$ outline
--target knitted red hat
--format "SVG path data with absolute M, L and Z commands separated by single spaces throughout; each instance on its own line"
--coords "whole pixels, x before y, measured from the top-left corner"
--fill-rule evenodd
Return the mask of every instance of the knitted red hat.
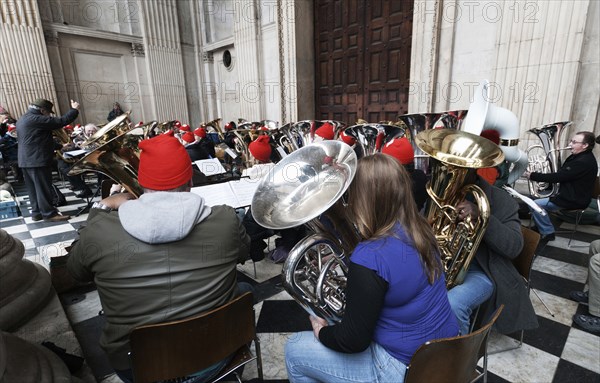
M 73 127 L 71 125 L 67 125 L 63 127 L 65 128 L 63 129 L 68 130 L 73 130 Z
M 356 143 L 356 139 L 353 136 L 349 135 L 342 131 L 341 135 L 340 133 L 340 138 L 341 138 L 343 142 L 350 146 L 354 145 Z
M 206 129 L 202 127 L 200 127 L 195 130 L 194 129 L 194 134 L 199 137 L 201 138 L 205 138 L 207 134 Z
M 232 121 L 228 122 L 230 123 L 225 124 L 225 130 L 228 131 L 236 128 L 236 126 L 234 122 Z
M 480 135 L 482 137 L 486 138 L 491 141 L 495 143 L 497 146 L 500 142 L 500 136 L 498 131 L 491 129 L 487 129 L 489 130 L 483 130 Z
M 162 134 L 150 139 L 144 140 L 139 143 L 139 147 L 141 150 L 138 174 L 138 182 L 142 187 L 154 190 L 168 190 L 177 188 L 187 183 L 192 177 L 192 164 L 189 156 L 182 144 L 175 138 L 166 134 Z
M 12 132 L 12 131 L 16 130 L 16 125 L 12 124 L 9 124 L 7 130 L 8 132 Z
M 260 136 L 254 141 L 249 145 L 249 150 L 252 155 L 258 160 L 262 162 L 268 162 L 270 158 L 271 152 L 271 147 L 269 143 L 269 136 L 265 135 Z
M 414 153 L 413 148 L 407 138 L 403 137 L 401 138 L 396 138 L 387 143 L 382 149 L 382 153 L 395 157 L 397 159 L 404 165 L 412 163 L 414 159 Z
M 191 130 L 189 126 L 190 125 L 184 124 L 180 126 L 179 129 L 181 131 L 189 132 Z
M 315 134 L 321 137 L 326 140 L 332 140 L 334 137 L 334 128 L 332 124 L 328 122 L 325 122 L 324 124 L 315 131 Z
M 185 142 L 189 143 L 193 143 L 195 140 L 195 139 L 194 135 L 190 132 L 189 131 L 184 134 L 183 134 L 182 138 Z

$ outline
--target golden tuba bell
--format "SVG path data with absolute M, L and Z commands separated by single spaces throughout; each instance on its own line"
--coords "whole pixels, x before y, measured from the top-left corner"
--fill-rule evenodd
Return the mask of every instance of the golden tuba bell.
M 267 228 L 282 229 L 306 224 L 316 233 L 301 240 L 290 252 L 282 269 L 283 285 L 287 292 L 307 311 L 330 321 L 340 321 L 345 307 L 345 293 L 347 268 L 345 255 L 349 247 L 353 247 L 357 241 L 356 233 L 351 227 L 342 225 L 349 222 L 344 216 L 344 208 L 338 201 L 349 186 L 356 172 L 357 158 L 351 147 L 340 141 L 329 140 L 304 146 L 287 156 L 274 166 L 271 170 L 260 182 L 254 195 L 251 207 L 252 214 L 257 223 Z M 316 218 L 325 215 L 342 239 L 341 241 L 332 236 Z
M 122 185 L 125 189 L 136 197 L 138 197 L 143 194 L 143 190 L 138 181 L 139 157 L 140 157 L 139 142 L 150 137 L 156 133 L 156 129 L 165 129 L 173 125 L 173 122 L 159 124 L 154 121 L 132 129 L 124 127 L 124 125 L 130 126 L 123 120 L 119 123 L 111 126 L 116 132 L 105 131 L 95 142 L 97 147 L 86 155 L 73 165 L 69 175 L 74 175 L 89 171 L 99 172 L 109 177 Z M 115 136 L 107 141 L 103 137 L 110 137 Z
M 450 288 L 463 282 L 469 265 L 487 228 L 490 212 L 489 202 L 482 189 L 473 184 L 466 184 L 465 180 L 470 169 L 475 169 L 496 166 L 504 160 L 504 155 L 497 145 L 486 139 L 466 132 L 450 129 L 423 130 L 416 137 L 417 146 L 430 156 L 431 179 L 427 186 L 427 191 L 430 197 L 425 207 L 425 215 L 432 227 L 440 248 L 441 255 L 446 274 L 446 286 Z M 474 202 L 478 206 L 480 214 L 477 219 L 471 221 L 470 217 L 463 221 L 459 221 L 456 206 L 466 198 L 469 194 L 473 196 Z

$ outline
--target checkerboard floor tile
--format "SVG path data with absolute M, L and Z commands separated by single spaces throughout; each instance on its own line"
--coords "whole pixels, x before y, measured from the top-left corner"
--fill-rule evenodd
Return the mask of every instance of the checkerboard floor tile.
M 587 275 L 588 245 L 593 239 L 600 238 L 600 227 L 582 225 L 573 236 L 571 247 L 567 247 L 568 235 L 563 233 L 536 253 L 531 278 L 533 287 L 552 313 L 548 312 L 538 297 L 531 293 L 531 299 L 538 316 L 540 328 L 525 332 L 523 347 L 489 356 L 489 382 L 600 382 L 600 337 L 584 331 L 572 323 L 573 314 L 587 312 L 587 307 L 571 301 L 568 296 L 570 291 L 583 289 Z M 260 302 L 255 306 L 257 317 L 257 326 L 261 343 L 265 381 L 270 382 L 287 381 L 283 351 L 283 347 L 288 337 L 294 332 L 311 329 L 306 314 L 281 287 L 281 264 L 275 264 L 268 260 L 254 263 L 250 261 L 239 267 L 240 280 L 251 282 L 257 290 Z M 0 227 L 22 241 L 26 248 L 26 257 L 47 266 L 52 257 L 66 254 L 65 249 L 77 236 L 77 229 L 86 222 L 87 212 L 64 223 L 33 222 L 29 216 L 26 193 L 23 185 L 16 184 L 15 189 L 19 197 L 22 216 L 0 221 Z M 111 371 L 97 344 L 103 318 L 97 315 L 102 308 L 96 292 L 83 290 L 61 295 L 61 299 L 72 325 L 80 340 L 84 353 L 98 380 L 109 383 L 120 381 Z M 69 203 L 59 209 L 64 214 L 75 214 L 87 205 L 87 201 L 76 198 L 71 190 L 61 187 Z M 499 349 L 515 343 L 519 334 L 503 335 L 493 332 L 490 338 L 490 350 Z M 244 371 L 244 379 L 256 378 L 256 365 L 250 364 Z

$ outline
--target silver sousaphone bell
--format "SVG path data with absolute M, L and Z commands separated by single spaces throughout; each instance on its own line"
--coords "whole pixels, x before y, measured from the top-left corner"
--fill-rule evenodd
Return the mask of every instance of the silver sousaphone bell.
M 341 319 L 345 304 L 345 294 L 347 267 L 343 248 L 340 241 L 323 229 L 322 222 L 315 219 L 330 209 L 337 207 L 336 203 L 348 188 L 356 172 L 357 158 L 352 148 L 341 141 L 330 140 L 307 145 L 293 152 L 278 163 L 266 176 L 262 178 L 254 195 L 251 208 L 254 219 L 262 226 L 273 229 L 284 229 L 306 224 L 316 233 L 301 240 L 290 252 L 282 270 L 284 288 L 297 302 L 309 312 L 333 322 Z M 339 226 L 335 223 L 336 231 L 340 232 Z M 337 217 L 344 214 L 335 212 Z

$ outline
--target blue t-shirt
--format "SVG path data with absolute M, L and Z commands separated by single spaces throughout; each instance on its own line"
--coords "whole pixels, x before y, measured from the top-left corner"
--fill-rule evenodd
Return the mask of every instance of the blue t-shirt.
M 418 253 L 400 225 L 394 228 L 396 235 L 372 241 L 361 242 L 354 251 L 351 257 L 351 261 L 374 271 L 389 284 L 380 316 L 375 328 L 373 340 L 382 346 L 393 356 L 407 365 L 418 347 L 429 340 L 456 336 L 460 328 L 448 302 L 444 273 L 430 286 Z

